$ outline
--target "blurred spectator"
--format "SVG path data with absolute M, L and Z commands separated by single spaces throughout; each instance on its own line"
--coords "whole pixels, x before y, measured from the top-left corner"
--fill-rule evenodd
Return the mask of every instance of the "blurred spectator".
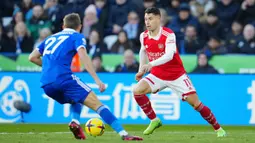
M 79 14 L 81 19 L 83 19 L 84 15 L 84 11 L 90 3 L 91 5 L 93 0 L 58 0 L 58 3 L 55 8 L 55 6 L 51 4 L 52 5 L 54 10 L 53 9 L 52 15 L 49 15 L 48 19 L 50 19 L 52 23 L 53 27 L 52 28 L 53 33 L 54 33 L 58 32 L 62 30 L 63 20 L 64 16 L 70 13 L 72 13 L 74 12 Z
M 100 35 L 100 39 L 104 39 L 103 38 L 105 35 L 105 30 L 107 27 L 107 23 L 109 12 L 109 6 L 107 4 L 107 0 L 95 0 L 95 4 L 97 11 L 97 16 L 99 20 L 98 22 L 99 24 L 97 26 L 97 30 L 99 31 Z
M 45 3 L 47 0 L 33 0 L 34 3 L 41 4 L 41 5 Z
M 15 53 L 16 51 L 16 41 L 15 41 L 13 28 L 10 26 L 9 26 L 4 29 L 3 28 L 1 24 L 0 25 L 0 52 L 8 52 Z
M 160 10 L 161 16 L 161 25 L 162 27 L 166 27 L 169 23 L 169 18 L 165 9 L 161 8 L 158 10 Z
M 39 37 L 36 41 L 34 45 L 34 48 L 37 48 L 41 43 L 43 41 L 49 36 L 52 34 L 50 29 L 48 28 L 44 28 L 40 30 L 39 33 Z
M 240 53 L 249 54 L 255 54 L 255 30 L 253 26 L 254 25 L 249 24 L 245 26 L 243 32 L 243 36 L 242 41 L 241 39 L 238 43 L 238 46 Z
M 178 0 L 172 0 L 168 2 L 170 3 L 166 5 L 168 6 L 165 8 L 167 12 L 167 13 L 170 18 L 171 19 L 178 16 L 179 9 L 180 3 L 180 1 Z
M 224 28 L 224 32 L 228 32 L 230 28 L 232 23 L 235 19 L 237 16 L 239 9 L 240 6 L 233 0 L 221 0 L 221 1 L 217 3 L 216 10 L 218 16 L 220 21 L 222 22 Z
M 242 24 L 246 25 L 246 24 L 250 23 L 254 23 L 255 21 L 255 0 L 244 0 L 241 6 L 241 9 L 238 16 L 238 20 L 243 22 Z
M 63 10 L 63 7 L 60 5 L 58 3 L 59 0 L 46 0 L 46 3 L 44 5 L 44 13 L 47 14 L 49 20 L 51 20 L 52 24 L 52 28 L 51 28 L 54 34 L 55 33 L 61 31 L 62 27 L 62 16 L 61 14 Z
M 132 5 L 128 3 L 127 0 L 116 0 L 116 4 L 112 6 L 110 10 L 108 22 L 109 26 L 109 31 L 108 29 L 109 34 L 117 34 L 122 30 L 122 26 L 127 22 L 128 13 L 132 10 L 131 6 Z
M 156 2 L 156 0 L 143 0 L 143 2 L 144 10 L 148 9 L 147 8 L 155 6 Z
M 225 34 L 224 31 L 224 30 L 223 26 L 219 20 L 217 14 L 216 16 L 216 11 L 212 10 L 213 11 L 209 11 L 208 14 L 206 21 L 206 23 L 202 25 L 202 29 L 201 38 L 202 36 L 203 40 L 208 41 L 209 39 L 209 37 L 217 37 L 221 39 L 223 39 Z
M 190 8 L 188 4 L 184 3 L 180 5 L 178 17 L 175 17 L 172 21 L 168 26 L 170 28 L 175 32 L 176 36 L 177 39 L 182 40 L 184 39 L 184 31 L 186 26 L 189 25 L 194 25 L 196 28 L 198 32 L 199 30 L 199 23 L 197 19 L 191 15 L 190 10 Z
M 129 39 L 133 39 L 137 38 L 137 36 L 139 33 L 138 34 L 139 30 L 138 32 L 139 24 L 139 18 L 137 13 L 133 11 L 131 11 L 128 15 L 128 23 L 125 24 L 123 28 L 123 30 L 125 30 L 127 34 L 128 38 Z
M 134 54 L 132 50 L 129 49 L 125 51 L 124 54 L 124 63 L 121 64 L 116 66 L 115 71 L 116 72 L 137 72 L 139 67 L 139 63 L 136 60 Z
M 66 2 L 62 2 L 60 3 L 64 3 L 64 4 L 61 11 L 57 14 L 57 16 L 60 15 L 59 19 L 58 17 L 58 21 L 60 20 L 61 22 L 65 15 L 75 12 L 73 13 L 77 13 L 79 14 L 81 19 L 85 18 L 84 17 L 84 11 L 89 5 L 94 3 L 94 0 L 66 0 Z M 62 25 L 63 24 L 59 25 L 62 26 Z
M 83 27 L 82 32 L 87 39 L 89 36 L 90 30 L 93 28 L 95 28 L 98 21 L 96 8 L 95 5 L 91 4 L 93 5 L 89 5 L 86 9 L 85 12 L 85 16 L 83 20 Z
M 20 22 L 16 24 L 15 29 L 16 45 L 16 53 L 28 53 L 32 52 L 34 44 L 33 39 L 29 34 L 26 26 L 24 22 Z
M 16 11 L 21 11 L 24 15 L 26 20 L 30 20 L 31 19 L 33 14 L 32 15 L 32 11 L 33 5 L 32 0 L 22 0 L 22 1 L 19 5 L 15 10 Z
M 127 37 L 127 33 L 124 31 L 120 31 L 122 32 L 119 32 L 118 36 L 118 40 L 114 43 L 110 50 L 112 53 L 116 53 L 123 54 L 125 50 L 126 51 L 128 49 L 132 49 L 132 45 L 128 38 Z
M 198 18 L 201 23 L 204 23 L 206 20 L 206 16 L 209 11 L 215 8 L 215 4 L 213 0 L 194 0 L 190 2 L 191 10 L 192 15 Z
M 226 41 L 226 45 L 228 49 L 228 53 L 236 53 L 237 51 L 237 44 L 242 38 L 242 28 L 243 28 L 241 23 L 237 21 L 234 21 L 232 24 L 231 30 L 227 35 L 225 41 Z
M 220 39 L 216 37 L 211 37 L 207 44 L 201 51 L 202 52 L 206 54 L 206 55 L 210 57 L 214 55 L 218 55 L 225 54 L 227 53 L 227 49 L 222 45 Z
M 92 56 L 97 55 L 101 55 L 105 53 L 109 53 L 109 50 L 107 49 L 107 45 L 100 40 L 100 38 L 99 34 L 97 30 L 92 30 L 89 36 L 89 40 L 87 46 L 87 50 L 88 54 Z
M 98 72 L 108 72 L 107 69 L 106 71 L 102 64 L 102 59 L 101 55 L 96 55 L 92 57 L 92 63 L 95 71 Z
M 193 25 L 189 25 L 186 27 L 185 34 L 185 38 L 184 49 L 186 54 L 196 54 L 196 53 L 198 50 L 203 48 L 204 44 L 199 38 L 197 35 L 197 33 L 196 29 Z M 182 51 L 181 53 L 183 53 Z
M 143 24 L 142 26 L 139 22 L 139 18 L 138 14 L 134 11 L 131 11 L 128 16 L 128 23 L 127 23 L 124 25 L 123 30 L 126 31 L 128 38 L 132 43 L 132 44 L 134 47 L 132 48 L 137 50 L 133 52 L 139 53 L 138 52 L 140 48 L 140 42 L 139 38 L 140 34 L 141 33 L 143 29 Z
M 51 23 L 48 19 L 47 16 L 44 15 L 44 13 L 43 9 L 41 5 L 37 5 L 33 7 L 33 15 L 32 19 L 31 19 L 27 21 L 26 22 L 27 27 L 29 30 L 33 39 L 37 39 L 39 36 L 39 30 L 43 28 L 49 28 L 51 27 Z
M 24 22 L 24 16 L 22 12 L 20 11 L 16 11 L 18 12 L 14 13 L 13 18 L 10 24 L 10 26 L 14 28 L 16 24 L 20 22 Z
M 45 4 L 44 5 L 44 11 L 48 16 L 50 19 L 51 19 L 53 15 L 54 15 L 58 8 L 58 0 L 46 0 Z
M 212 66 L 208 63 L 208 57 L 203 53 L 199 53 L 197 58 L 198 58 L 197 62 L 197 66 L 196 67 L 191 73 L 200 74 L 218 74 L 218 71 Z

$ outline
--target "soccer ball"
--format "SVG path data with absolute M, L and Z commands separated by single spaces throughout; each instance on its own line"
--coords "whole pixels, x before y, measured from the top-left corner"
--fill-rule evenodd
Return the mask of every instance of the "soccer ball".
M 90 135 L 95 137 L 98 136 L 102 136 L 104 132 L 105 128 L 105 126 L 102 120 L 101 120 L 97 118 L 93 118 L 89 120 L 88 120 L 85 126 L 85 129 L 86 133 Z

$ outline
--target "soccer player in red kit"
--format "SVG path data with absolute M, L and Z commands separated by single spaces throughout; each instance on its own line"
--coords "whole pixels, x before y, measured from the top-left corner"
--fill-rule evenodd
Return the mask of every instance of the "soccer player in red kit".
M 136 80 L 140 82 L 133 88 L 134 97 L 136 101 L 141 108 L 151 121 L 151 122 L 147 129 L 142 134 L 147 135 L 152 134 L 155 129 L 160 127 L 162 124 L 159 118 L 157 118 L 155 113 L 152 107 L 149 99 L 145 94 L 151 93 L 155 93 L 164 89 L 165 88 L 171 88 L 175 92 L 182 97 L 183 100 L 188 102 L 195 110 L 199 112 L 204 119 L 210 124 L 211 124 L 216 132 L 218 137 L 226 136 L 226 132 L 221 128 L 214 115 L 209 108 L 202 103 L 199 99 L 195 89 L 184 68 L 176 46 L 176 40 L 174 32 L 170 29 L 160 26 L 160 22 L 161 18 L 160 12 L 158 8 L 153 7 L 146 9 L 145 14 L 145 23 L 147 30 L 140 35 L 141 48 L 139 53 L 140 63 L 139 71 L 136 75 Z M 143 78 L 143 75 L 148 72 L 151 73 Z M 150 63 L 146 63 L 148 58 L 149 62 Z

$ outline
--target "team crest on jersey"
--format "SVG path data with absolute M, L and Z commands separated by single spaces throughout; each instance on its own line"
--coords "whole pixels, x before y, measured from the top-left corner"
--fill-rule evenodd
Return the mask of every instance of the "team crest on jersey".
M 162 43 L 158 44 L 158 47 L 161 51 L 164 47 L 164 44 L 160 44 Z

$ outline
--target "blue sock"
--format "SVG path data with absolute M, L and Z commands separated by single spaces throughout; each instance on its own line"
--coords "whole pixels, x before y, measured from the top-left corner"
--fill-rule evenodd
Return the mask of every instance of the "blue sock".
M 116 117 L 110 112 L 108 108 L 105 108 L 107 107 L 103 105 L 99 107 L 96 112 L 100 115 L 103 120 L 109 125 L 118 133 L 122 136 L 123 135 L 127 135 L 127 133 L 122 126 Z
M 72 104 L 71 107 L 71 114 L 72 120 L 78 122 L 79 125 L 80 116 L 82 107 L 82 105 L 78 103 L 74 104 Z

